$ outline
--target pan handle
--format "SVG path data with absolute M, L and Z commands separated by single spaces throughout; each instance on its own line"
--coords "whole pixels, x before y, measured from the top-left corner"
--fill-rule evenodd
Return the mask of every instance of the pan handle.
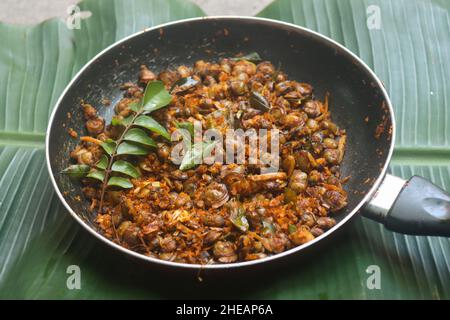
M 450 197 L 448 193 L 424 178 L 418 176 L 414 176 L 407 181 L 397 177 L 388 174 L 375 194 L 363 210 L 363 215 L 384 224 L 386 228 L 396 232 L 407 234 L 450 237 Z

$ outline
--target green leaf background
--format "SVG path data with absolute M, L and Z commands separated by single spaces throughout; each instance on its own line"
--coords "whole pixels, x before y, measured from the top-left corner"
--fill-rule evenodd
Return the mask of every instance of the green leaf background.
M 50 20 L 36 26 L 24 27 L 0 24 L 0 36 L 4 45 L 0 47 L 0 298 L 145 298 L 196 297 L 326 299 L 337 298 L 370 299 L 379 298 L 450 299 L 450 240 L 445 238 L 405 236 L 387 231 L 380 224 L 358 217 L 331 243 L 299 257 L 293 257 L 274 266 L 268 265 L 254 271 L 232 270 L 221 274 L 205 272 L 199 274 L 141 264 L 109 249 L 79 227 L 66 212 L 53 190 L 45 165 L 44 138 L 49 115 L 59 95 L 75 73 L 98 51 L 117 40 L 138 30 L 165 22 L 204 14 L 197 6 L 183 0 L 86 0 L 79 4 L 81 9 L 92 11 L 92 17 L 83 21 L 80 30 L 69 30 L 62 20 Z M 413 174 L 423 175 L 446 189 L 450 189 L 450 124 L 450 79 L 450 2 L 443 0 L 277 0 L 261 12 L 259 16 L 287 21 L 313 29 L 338 41 L 360 56 L 383 80 L 394 104 L 398 125 L 396 148 L 391 167 L 393 173 L 407 178 Z M 81 266 L 82 290 L 68 290 L 66 269 L 71 265 Z M 377 264 L 381 270 L 381 290 L 368 290 L 366 267 Z M 382 20 L 381 29 L 369 30 L 366 25 L 368 5 L 379 6 Z

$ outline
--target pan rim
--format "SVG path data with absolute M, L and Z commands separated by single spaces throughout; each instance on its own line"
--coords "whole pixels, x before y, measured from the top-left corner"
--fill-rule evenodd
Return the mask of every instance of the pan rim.
M 364 61 L 351 51 L 336 41 L 328 37 L 310 29 L 290 23 L 272 19 L 258 17 L 242 16 L 218 16 L 197 17 L 179 20 L 166 23 L 144 29 L 119 40 L 105 48 L 88 61 L 76 74 L 67 85 L 56 102 L 49 119 L 45 140 L 45 148 L 47 169 L 54 189 L 60 200 L 73 218 L 86 230 L 91 234 L 104 243 L 125 254 L 146 262 L 150 262 L 171 267 L 179 267 L 191 269 L 230 269 L 253 266 L 272 261 L 291 255 L 316 244 L 330 235 L 346 224 L 372 197 L 385 177 L 394 149 L 396 133 L 396 122 L 391 100 L 382 82 L 374 72 Z M 327 42 L 347 55 L 352 59 L 371 76 L 380 89 L 386 102 L 392 124 L 392 130 L 389 151 L 379 175 L 370 189 L 359 203 L 340 221 L 335 226 L 328 230 L 323 234 L 309 242 L 277 254 L 260 259 L 235 263 L 203 265 L 199 264 L 191 264 L 167 261 L 147 256 L 123 247 L 110 240 L 92 228 L 79 216 L 75 212 L 66 201 L 55 180 L 50 161 L 49 147 L 50 145 L 50 136 L 55 116 L 60 106 L 63 99 L 72 86 L 81 76 L 87 68 L 103 55 L 115 47 L 118 46 L 131 39 L 147 32 L 174 25 L 204 20 L 244 20 L 269 23 L 273 26 L 283 26 L 293 28 L 309 34 L 318 39 Z

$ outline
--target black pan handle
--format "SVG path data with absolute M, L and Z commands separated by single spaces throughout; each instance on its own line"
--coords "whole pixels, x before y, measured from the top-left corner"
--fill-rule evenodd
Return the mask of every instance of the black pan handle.
M 391 175 L 386 175 L 385 179 L 371 200 L 366 206 L 363 211 L 364 216 L 383 223 L 387 229 L 406 234 L 450 237 L 450 195 L 444 190 L 425 179 L 418 176 L 414 176 L 407 181 Z

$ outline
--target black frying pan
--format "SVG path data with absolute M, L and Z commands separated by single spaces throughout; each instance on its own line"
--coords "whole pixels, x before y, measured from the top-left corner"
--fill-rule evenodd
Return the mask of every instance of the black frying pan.
M 58 196 L 75 219 L 96 237 L 117 249 L 144 260 L 167 265 L 197 268 L 201 266 L 163 261 L 145 256 L 121 247 L 101 235 L 94 222 L 94 215 L 88 211 L 88 201 L 76 201 L 77 196 L 83 197 L 80 186 L 59 172 L 69 165 L 69 153 L 78 142 L 67 134 L 67 128 L 72 128 L 79 132 L 84 131 L 84 122 L 80 102 L 81 98 L 96 106 L 100 113 L 107 121 L 111 119 L 113 108 L 102 105 L 102 98 L 112 99 L 113 104 L 122 97 L 120 85 L 137 77 L 139 65 L 145 64 L 155 71 L 182 64 L 192 65 L 197 59 L 216 60 L 222 57 L 232 57 L 239 53 L 258 52 L 263 58 L 281 66 L 291 79 L 312 84 L 318 97 L 323 99 L 326 92 L 330 93 L 330 107 L 334 121 L 348 132 L 346 153 L 342 167 L 343 176 L 352 176 L 345 188 L 349 195 L 348 207 L 336 217 L 338 224 L 313 241 L 279 254 L 259 260 L 229 264 L 206 265 L 201 268 L 228 268 L 256 264 L 288 255 L 315 244 L 339 229 L 359 210 L 364 207 L 363 214 L 382 223 L 391 230 L 408 234 L 450 236 L 450 197 L 446 192 L 422 178 L 414 177 L 407 182 L 399 178 L 385 174 L 392 154 L 395 137 L 395 121 L 391 103 L 381 82 L 369 68 L 357 57 L 339 44 L 317 33 L 294 25 L 266 19 L 242 17 L 212 17 L 190 19 L 166 24 L 140 32 L 116 43 L 103 51 L 91 60 L 72 80 L 59 99 L 51 117 L 46 138 L 46 149 L 48 168 Z M 69 111 L 72 115 L 70 119 L 66 116 Z

